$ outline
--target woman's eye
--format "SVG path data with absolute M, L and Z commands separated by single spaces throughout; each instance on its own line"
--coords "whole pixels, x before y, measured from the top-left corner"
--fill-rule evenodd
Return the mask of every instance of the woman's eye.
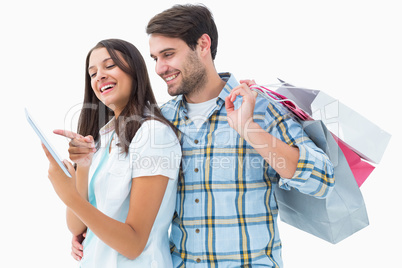
M 94 78 L 96 75 L 96 73 L 91 73 L 93 74 L 89 74 L 91 78 Z
M 114 65 L 116 64 L 111 64 L 113 65 L 109 65 L 105 68 L 110 69 L 116 66 Z

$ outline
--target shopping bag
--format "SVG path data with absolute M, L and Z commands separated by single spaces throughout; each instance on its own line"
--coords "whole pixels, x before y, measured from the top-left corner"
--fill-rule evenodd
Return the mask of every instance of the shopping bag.
M 308 90 L 306 91 L 295 91 L 292 96 L 293 100 L 289 99 L 283 95 L 268 88 L 260 85 L 252 85 L 250 88 L 254 90 L 264 97 L 280 103 L 292 113 L 296 120 L 315 120 L 308 114 L 313 114 L 311 108 L 306 104 L 312 103 L 316 97 L 317 91 Z M 333 135 L 334 139 L 338 144 L 346 159 L 357 183 L 358 183 L 359 188 L 375 168 L 374 166 L 365 161 L 344 142 L 340 139 L 334 134 Z M 282 82 L 282 86 L 292 86 L 280 80 Z M 304 101 L 299 101 L 296 105 L 296 100 L 306 100 Z M 303 109 L 298 106 L 299 103 L 303 108 Z M 303 111 L 304 108 L 307 112 Z M 365 135 L 362 132 L 361 135 Z
M 285 190 L 278 187 L 275 190 L 275 195 L 278 205 L 280 218 L 282 221 L 334 244 L 339 242 L 365 227 L 369 224 L 366 208 L 363 197 L 355 180 L 353 174 L 343 153 L 334 138 L 332 134 L 320 120 L 313 121 L 302 121 L 301 123 L 307 135 L 312 139 L 314 143 L 326 153 L 334 165 L 335 185 L 333 189 L 325 199 L 320 199 L 301 193 L 295 189 Z
M 361 186 L 375 168 L 374 166 L 367 162 L 361 159 L 362 158 L 358 155 L 352 150 L 341 140 L 335 135 L 333 134 L 334 138 L 344 155 L 350 168 L 359 187 Z
M 363 228 L 369 224 L 365 203 L 360 191 L 359 187 L 364 180 L 374 168 L 374 167 L 364 161 L 341 140 L 335 135 L 328 130 L 321 120 L 314 120 L 308 115 L 292 100 L 263 86 L 254 85 L 250 87 L 264 97 L 274 101 L 279 102 L 292 113 L 296 120 L 299 120 L 305 132 L 316 145 L 326 153 L 334 165 L 335 181 L 335 185 L 333 191 L 324 199 L 318 199 L 314 197 L 303 194 L 294 189 L 289 191 L 276 187 L 275 196 L 278 204 L 280 217 L 282 221 L 325 240 L 335 244 Z M 308 110 L 310 108 L 305 105 L 304 109 Z M 355 178 L 363 179 L 361 182 Z M 297 97 L 304 97 L 302 94 Z
M 250 86 L 250 90 L 251 89 L 255 91 L 264 97 L 272 100 L 276 102 L 279 102 L 291 112 L 293 113 L 293 115 L 299 119 L 304 120 L 312 120 L 312 118 L 305 112 L 300 108 L 298 107 L 294 101 L 289 99 L 275 91 L 269 89 L 269 88 L 259 85 L 254 84 Z
M 350 149 L 355 152 L 361 157 L 366 160 L 373 163 L 378 164 L 382 157 L 389 142 L 391 135 L 352 109 L 322 91 L 303 88 L 295 87 L 280 80 L 283 84 L 275 91 L 278 93 L 295 102 L 298 106 L 315 120 L 322 120 L 329 130 L 334 134 Z

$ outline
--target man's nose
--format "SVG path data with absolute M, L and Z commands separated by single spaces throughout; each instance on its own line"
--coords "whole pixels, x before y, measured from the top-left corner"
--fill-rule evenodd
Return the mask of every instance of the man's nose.
M 164 75 L 168 69 L 168 66 L 165 61 L 161 60 L 157 60 L 159 61 L 156 61 L 155 69 L 156 73 L 160 76 Z

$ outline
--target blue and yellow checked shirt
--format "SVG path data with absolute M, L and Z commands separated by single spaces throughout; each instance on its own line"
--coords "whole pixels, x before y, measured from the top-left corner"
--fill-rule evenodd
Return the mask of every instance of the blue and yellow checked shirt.
M 227 82 L 217 100 L 216 106 L 208 116 L 207 120 L 198 131 L 193 122 L 188 118 L 185 101 L 181 95 L 162 106 L 162 112 L 178 129 L 183 153 L 182 166 L 179 179 L 176 211 L 171 230 L 172 256 L 174 267 L 245 267 L 261 265 L 265 267 L 282 267 L 281 244 L 277 226 L 278 210 L 274 195 L 274 190 L 277 184 L 283 188 L 293 187 L 304 193 L 323 198 L 334 185 L 333 168 L 328 158 L 306 135 L 299 124 L 292 120 L 282 107 L 261 97 L 257 98 L 254 114 L 254 121 L 271 134 L 292 146 L 298 146 L 300 153 L 299 162 L 293 179 L 282 179 L 275 171 L 256 151 L 229 126 L 224 102 L 225 98 L 238 83 L 230 73 L 219 74 Z M 240 105 L 242 99 L 238 98 L 235 103 L 235 108 Z

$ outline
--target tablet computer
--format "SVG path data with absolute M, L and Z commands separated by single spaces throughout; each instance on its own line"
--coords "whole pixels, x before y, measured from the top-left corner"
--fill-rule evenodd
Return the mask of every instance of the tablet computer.
M 47 149 L 51 154 L 58 164 L 62 169 L 67 176 L 71 178 L 71 175 L 64 164 L 60 159 L 56 152 L 53 148 L 49 142 L 46 138 L 42 131 L 40 130 L 38 126 L 32 118 L 27 109 L 25 107 L 25 112 L 27 120 L 32 127 L 33 129 L 39 137 L 40 139 Z

